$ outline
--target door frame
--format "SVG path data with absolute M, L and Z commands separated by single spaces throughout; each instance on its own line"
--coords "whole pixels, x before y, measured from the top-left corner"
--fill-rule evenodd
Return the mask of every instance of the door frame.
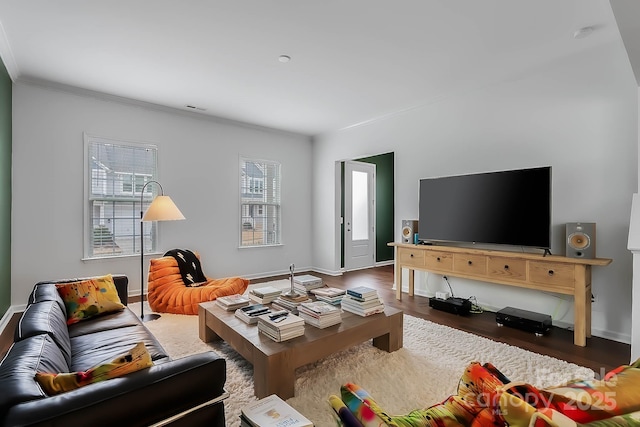
M 376 213 L 376 165 L 372 163 L 353 160 L 342 161 L 343 167 L 343 183 L 342 187 L 343 191 L 343 195 L 342 199 L 344 202 L 341 208 L 342 218 L 342 244 L 344 264 L 342 267 L 347 271 L 371 268 L 375 266 L 376 262 L 377 240 Z M 367 257 L 359 257 L 358 261 L 367 263 L 364 265 L 349 266 L 355 258 L 353 258 L 353 240 L 347 239 L 353 229 L 353 212 L 351 212 L 351 224 L 345 226 L 345 221 L 349 219 L 346 214 L 350 210 L 348 205 L 350 201 L 346 200 L 347 195 L 351 193 L 353 201 L 353 193 L 346 187 L 346 183 L 351 181 L 346 171 L 350 169 L 356 171 L 364 172 L 367 176 L 367 212 L 368 220 L 367 239 L 360 242 L 366 242 L 367 253 Z

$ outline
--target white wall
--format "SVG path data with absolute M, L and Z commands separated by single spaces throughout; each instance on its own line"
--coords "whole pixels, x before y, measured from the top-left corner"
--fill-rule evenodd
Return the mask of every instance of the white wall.
M 253 277 L 285 273 L 292 262 L 301 269 L 312 267 L 311 246 L 311 143 L 308 137 L 200 117 L 193 115 L 120 102 L 112 99 L 73 93 L 31 84 L 17 83 L 13 92 L 13 213 L 12 236 L 12 304 L 22 304 L 36 281 L 112 273 L 123 273 L 129 275 L 131 291 L 139 290 L 140 274 L 139 256 L 99 261 L 83 261 L 83 132 L 102 137 L 152 143 L 158 146 L 159 181 L 184 214 L 187 220 L 160 223 L 159 253 L 176 247 L 200 251 L 204 272 L 210 277 L 242 276 Z M 282 165 L 282 246 L 238 250 L 239 204 L 239 155 L 279 161 Z
M 553 208 L 552 253 L 564 254 L 564 222 L 597 222 L 597 256 L 613 258 L 611 266 L 594 268 L 592 280 L 596 302 L 593 307 L 593 334 L 629 342 L 631 331 L 631 255 L 626 249 L 631 198 L 638 188 L 637 89 L 623 46 L 620 42 L 602 46 L 521 74 L 506 82 L 455 95 L 436 103 L 426 105 L 367 124 L 316 138 L 313 145 L 314 175 L 314 249 L 316 266 L 336 271 L 335 236 L 334 164 L 336 160 L 393 151 L 396 159 L 395 204 L 396 241 L 400 240 L 401 219 L 418 218 L 418 184 L 419 178 L 549 165 L 553 167 Z M 511 306 L 549 314 L 559 326 L 573 324 L 572 302 L 563 297 L 534 291 L 450 278 L 456 296 L 467 297 L 476 296 L 480 304 L 495 308 Z M 441 277 L 424 273 L 415 278 L 417 291 L 428 295 L 446 287 Z

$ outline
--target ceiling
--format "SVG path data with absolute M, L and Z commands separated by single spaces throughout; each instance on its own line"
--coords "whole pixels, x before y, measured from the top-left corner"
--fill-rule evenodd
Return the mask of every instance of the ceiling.
M 179 109 L 309 135 L 319 135 L 354 126 L 521 75 L 557 59 L 621 38 L 609 1 L 601 0 L 256 0 L 55 0 L 3 0 L 0 4 L 0 53 L 14 81 L 46 81 Z M 624 15 L 626 6 L 637 9 L 638 0 L 612 0 Z M 574 38 L 575 30 L 590 25 L 595 29 L 587 38 Z M 635 12 L 628 28 L 640 21 L 640 15 Z M 292 57 L 288 63 L 279 62 L 280 54 Z

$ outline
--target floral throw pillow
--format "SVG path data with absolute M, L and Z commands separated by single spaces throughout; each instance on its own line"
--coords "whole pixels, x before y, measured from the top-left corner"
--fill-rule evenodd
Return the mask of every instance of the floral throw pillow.
M 76 389 L 86 385 L 126 375 L 133 372 L 152 366 L 153 364 L 151 357 L 143 343 L 139 342 L 136 346 L 126 353 L 119 356 L 110 362 L 98 365 L 82 372 L 60 373 L 36 373 L 36 380 L 40 385 L 47 395 L 51 396 Z
M 55 285 L 65 304 L 67 312 L 67 324 L 70 325 L 104 313 L 108 313 L 122 310 L 124 306 L 121 302 L 111 275 L 107 275 L 76 282 Z

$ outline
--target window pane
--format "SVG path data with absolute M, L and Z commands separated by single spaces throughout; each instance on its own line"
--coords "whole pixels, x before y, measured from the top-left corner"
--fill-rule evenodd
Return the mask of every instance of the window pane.
M 157 149 L 150 145 L 129 144 L 121 142 L 89 137 L 87 143 L 89 178 L 88 206 L 90 230 L 87 229 L 89 246 L 86 257 L 100 257 L 135 254 L 140 252 L 140 212 L 148 207 L 158 189 L 157 185 L 146 186 L 142 207 L 140 203 L 142 187 L 148 182 L 155 179 L 156 173 Z M 156 227 L 154 223 L 143 223 L 145 252 L 155 251 Z
M 240 167 L 241 171 L 240 182 L 241 201 L 240 236 L 240 246 L 256 246 L 280 244 L 281 229 L 280 198 L 280 164 L 275 162 L 241 159 Z
M 368 238 L 369 223 L 368 210 L 368 173 L 357 171 L 353 171 L 352 176 L 352 240 L 367 240 Z

